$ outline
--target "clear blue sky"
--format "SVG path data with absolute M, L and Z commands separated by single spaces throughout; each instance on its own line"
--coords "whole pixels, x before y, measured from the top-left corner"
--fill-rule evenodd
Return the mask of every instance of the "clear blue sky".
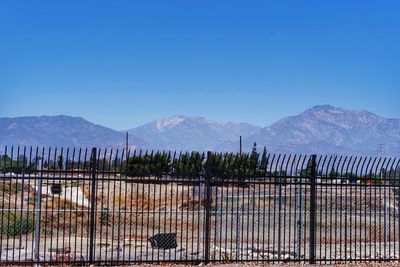
M 369 0 L 261 1 L 116 1 L 10 1 L 0 1 L 0 117 L 64 114 L 83 117 L 91 121 L 116 129 L 130 128 L 154 119 L 175 114 L 205 116 L 218 121 L 245 121 L 264 127 L 284 116 L 296 114 L 317 104 L 328 104 L 351 109 L 366 109 L 386 117 L 400 118 L 400 0 Z

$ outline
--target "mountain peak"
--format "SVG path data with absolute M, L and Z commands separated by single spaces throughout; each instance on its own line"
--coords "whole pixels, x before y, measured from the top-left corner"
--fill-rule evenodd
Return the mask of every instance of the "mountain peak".
M 351 110 L 347 109 L 339 108 L 329 105 L 318 105 L 306 110 L 299 115 L 302 115 L 311 118 L 315 118 L 325 120 L 333 121 L 337 121 L 346 120 L 351 122 L 349 123 L 354 123 L 357 121 L 364 120 L 362 121 L 369 120 L 373 121 L 385 119 L 373 113 L 366 110 L 361 109 Z
M 385 144 L 389 153 L 397 152 L 399 146 L 400 128 L 400 120 L 396 119 L 392 120 L 386 119 L 365 110 L 350 110 L 336 107 L 329 105 L 317 105 L 303 112 L 298 115 L 287 117 L 261 130 L 253 136 L 248 137 L 248 139 L 258 141 L 258 143 L 264 143 L 277 150 L 298 151 L 321 154 L 333 153 L 338 154 L 344 153 L 355 154 L 363 153 L 368 154 L 373 154 L 376 150 L 377 144 Z M 290 146 L 297 147 L 289 150 Z
M 179 124 L 187 119 L 186 118 L 186 117 L 179 115 L 173 115 L 175 116 L 159 119 L 155 121 L 155 127 L 159 130 L 163 130 L 163 129 L 172 127 Z
M 339 113 L 339 112 L 341 113 L 345 111 L 344 109 L 338 108 L 334 106 L 330 105 L 317 105 L 313 107 L 304 111 L 303 113 L 319 113 L 317 112 Z
M 6 145 L 37 146 L 42 147 L 42 146 L 81 147 L 125 147 L 125 134 L 100 125 L 92 123 L 80 117 L 75 117 L 64 115 L 57 115 L 55 116 L 33 116 L 10 118 L 0 118 L 0 152 L 2 147 Z M 146 143 L 135 136 L 131 135 L 131 148 L 139 148 L 147 147 Z
M 306 110 L 300 114 L 300 116 L 313 120 L 318 119 L 316 120 L 331 121 L 341 121 L 343 120 L 339 118 L 346 117 L 353 117 L 355 113 L 354 111 L 335 107 L 330 105 L 318 105 Z

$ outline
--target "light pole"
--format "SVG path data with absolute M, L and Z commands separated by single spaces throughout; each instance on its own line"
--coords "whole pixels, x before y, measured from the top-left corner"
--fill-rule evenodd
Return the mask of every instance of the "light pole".
M 240 136 L 239 145 L 239 152 L 241 156 L 242 153 L 242 136 Z

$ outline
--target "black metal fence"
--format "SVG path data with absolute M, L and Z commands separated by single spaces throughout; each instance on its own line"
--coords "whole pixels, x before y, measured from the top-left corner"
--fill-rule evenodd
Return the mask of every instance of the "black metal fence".
M 240 154 L 149 152 L 124 153 L 126 151 L 93 149 L 47 149 L 10 147 L 4 149 L 0 159 L 0 247 L 2 263 L 39 263 L 44 262 L 89 263 L 192 262 L 233 261 L 304 262 L 380 261 L 400 259 L 400 167 L 398 159 L 385 158 L 330 156 L 284 155 L 261 153 Z

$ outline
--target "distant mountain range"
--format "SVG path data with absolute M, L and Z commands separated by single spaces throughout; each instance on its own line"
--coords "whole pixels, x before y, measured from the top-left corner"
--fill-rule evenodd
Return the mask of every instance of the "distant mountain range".
M 49 116 L 6 118 L 0 118 L 0 146 L 11 145 L 85 147 L 124 147 L 125 133 L 129 131 L 130 149 L 139 149 L 180 150 L 186 151 L 197 150 L 204 151 L 208 150 L 237 152 L 239 148 L 239 135 L 243 136 L 243 151 L 250 151 L 255 141 L 259 148 L 266 146 L 270 152 L 295 153 L 340 154 L 362 155 L 376 155 L 378 144 L 384 144 L 385 155 L 400 155 L 400 119 L 387 119 L 363 110 L 348 110 L 320 104 L 297 115 L 284 118 L 269 126 L 262 128 L 246 123 L 218 123 L 203 117 L 196 117 L 176 116 L 160 119 L 126 131 L 118 131 L 95 124 L 78 117 L 60 116 Z
M 199 150 L 203 151 L 210 150 L 214 150 L 219 147 L 222 143 L 238 139 L 240 135 L 247 136 L 254 134 L 261 128 L 247 123 L 236 123 L 232 122 L 224 123 L 218 123 L 207 119 L 203 117 L 185 117 L 180 115 L 157 120 L 136 128 L 128 130 L 129 133 L 143 139 L 157 149 L 168 150 Z
M 59 116 L 47 116 L 27 117 L 5 118 L 0 118 L 0 146 L 8 145 L 58 147 L 99 147 L 109 148 L 125 147 L 125 142 L 126 134 L 98 125 L 92 123 L 79 117 L 73 117 L 61 115 Z M 132 143 L 131 149 L 150 147 L 146 142 L 134 136 L 129 136 Z
M 286 117 L 271 125 L 261 129 L 245 138 L 244 147 L 249 148 L 254 141 L 261 145 L 265 145 L 271 151 L 287 153 L 291 152 L 302 153 L 331 154 L 373 155 L 385 153 L 387 155 L 400 155 L 400 119 L 386 119 L 364 110 L 349 110 L 337 108 L 327 105 L 320 105 L 307 110 L 295 116 Z M 219 150 L 224 150 L 235 146 L 235 142 L 228 142 L 219 147 Z M 383 151 L 377 153 L 378 145 L 382 145 Z

